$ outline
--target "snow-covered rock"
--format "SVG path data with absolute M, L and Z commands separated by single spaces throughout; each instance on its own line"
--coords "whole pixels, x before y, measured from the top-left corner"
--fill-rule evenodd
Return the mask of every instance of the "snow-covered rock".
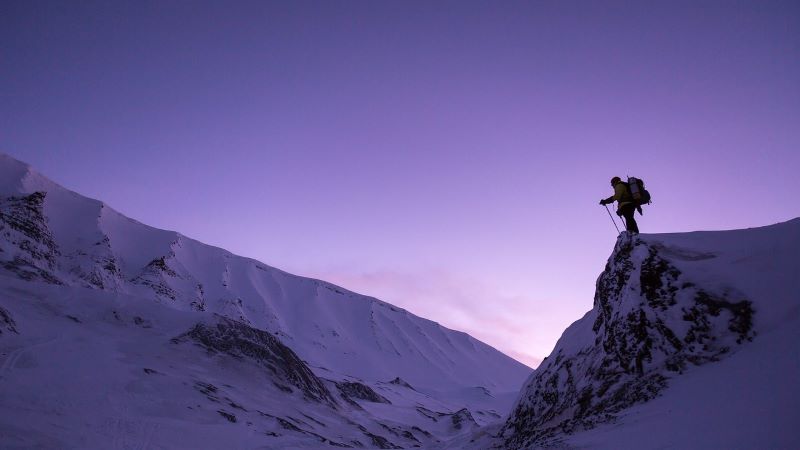
M 173 343 L 181 343 L 190 340 L 200 345 L 211 353 L 223 353 L 240 359 L 246 358 L 268 369 L 274 384 L 282 390 L 292 393 L 296 388 L 309 400 L 326 403 L 331 406 L 336 407 L 336 401 L 324 384 L 293 351 L 284 345 L 276 338 L 268 333 L 224 317 L 218 317 L 214 324 L 199 323 L 186 333 L 173 339 Z
M 493 445 L 513 449 L 558 445 L 606 448 L 733 448 L 784 447 L 800 444 L 800 435 L 791 427 L 774 434 L 770 430 L 718 425 L 727 421 L 733 425 L 745 417 L 756 424 L 764 408 L 784 408 L 786 416 L 796 421 L 800 415 L 773 399 L 770 391 L 776 390 L 798 402 L 800 395 L 796 380 L 800 378 L 800 343 L 798 339 L 800 303 L 800 264 L 796 255 L 800 253 L 800 219 L 759 229 L 662 235 L 620 236 L 603 273 L 598 277 L 593 309 L 566 330 L 554 349 L 530 377 Z M 764 393 L 767 400 L 749 404 L 728 400 L 718 402 L 724 395 L 713 386 L 695 386 L 691 398 L 672 388 L 673 384 L 683 385 L 701 374 L 711 374 Z M 680 430 L 675 416 L 692 416 L 684 411 L 705 400 L 719 404 L 711 408 L 719 419 L 710 439 L 702 442 L 687 436 L 686 424 Z M 784 370 L 771 374 L 763 374 L 761 359 L 787 360 Z M 780 347 L 759 345 L 763 334 L 784 334 L 785 342 Z M 707 418 L 698 417 L 693 427 L 695 434 L 708 433 Z M 728 372 L 720 362 L 736 361 L 746 369 Z M 656 440 L 643 429 L 660 429 L 662 441 Z M 660 403 L 672 405 L 654 415 L 651 405 Z M 741 447 L 743 442 L 762 442 L 758 445 Z M 642 417 L 643 410 L 652 412 Z

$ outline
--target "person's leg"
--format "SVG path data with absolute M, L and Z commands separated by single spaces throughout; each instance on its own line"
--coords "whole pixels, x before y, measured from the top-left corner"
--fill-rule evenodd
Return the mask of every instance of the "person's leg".
M 625 219 L 626 227 L 627 231 L 635 233 L 639 233 L 638 225 L 634 217 L 636 209 L 634 205 L 626 205 L 622 210 L 623 215 Z

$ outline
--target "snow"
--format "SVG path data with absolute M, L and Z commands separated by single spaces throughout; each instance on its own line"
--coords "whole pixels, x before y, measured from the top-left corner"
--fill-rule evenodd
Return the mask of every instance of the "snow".
M 315 448 L 328 442 L 377 445 L 384 439 L 407 446 L 422 442 L 428 448 L 483 425 L 501 420 L 530 369 L 478 340 L 371 297 L 364 296 L 323 281 L 299 277 L 197 241 L 173 231 L 155 229 L 124 216 L 98 200 L 89 199 L 57 185 L 19 161 L 0 154 L 0 206 L 10 214 L 26 213 L 24 227 L 0 219 L 0 306 L 12 322 L 0 322 L 0 378 L 0 435 L 6 445 L 25 447 L 90 448 L 166 447 L 199 448 Z M 228 356 L 210 355 L 190 344 L 176 345 L 172 340 L 216 313 L 272 333 L 300 357 L 336 393 L 335 381 L 350 380 L 368 386 L 393 403 L 388 405 L 358 400 L 358 407 L 341 400 L 337 408 L 313 403 L 274 386 L 283 383 L 252 364 Z M 225 401 L 198 393 L 198 383 L 213 384 Z M 388 383 L 399 376 L 414 389 Z M 44 198 L 30 199 L 33 192 L 45 192 Z M 235 424 L 223 414 L 236 415 Z
M 800 237 L 800 217 L 790 221 L 765 227 L 739 230 L 652 235 L 646 238 L 652 242 L 664 245 L 678 269 L 689 270 L 706 284 L 720 289 L 736 289 L 753 301 L 757 311 L 755 318 L 757 330 L 762 333 L 778 327 L 789 318 L 797 316 L 800 305 Z
M 620 412 L 611 412 L 616 418 L 597 425 L 563 431 L 541 441 L 546 445 L 558 445 L 573 448 L 625 449 L 658 448 L 700 449 L 713 448 L 800 448 L 800 433 L 796 426 L 800 417 L 796 407 L 800 402 L 800 287 L 800 218 L 770 226 L 741 230 L 642 235 L 637 238 L 642 245 L 632 247 L 630 260 L 634 262 L 633 273 L 613 306 L 617 312 L 623 313 L 644 305 L 638 275 L 651 247 L 680 272 L 680 284 L 690 280 L 692 287 L 680 288 L 676 294 L 680 304 L 687 304 L 692 288 L 718 294 L 732 301 L 748 300 L 753 308 L 753 340 L 737 345 L 732 337 L 718 337 L 732 349 L 718 356 L 718 360 L 691 365 L 678 373 L 660 372 L 667 377 L 667 386 L 652 400 L 636 403 Z M 597 303 L 595 308 L 566 329 L 549 359 L 556 357 L 574 357 L 576 362 L 590 357 L 586 349 L 597 349 L 595 323 L 598 314 Z M 529 379 L 516 403 L 528 402 L 532 395 L 533 381 L 548 365 L 544 363 Z M 685 333 L 687 324 L 678 314 L 665 323 L 680 337 Z M 497 444 L 497 440 L 485 438 L 475 448 Z M 616 252 L 609 260 L 609 264 L 619 264 Z M 620 245 L 628 238 L 621 238 L 615 252 L 625 251 Z M 721 319 L 711 315 L 705 319 L 712 323 Z M 652 367 L 662 365 L 655 354 Z
M 582 448 L 640 449 L 645 441 L 648 448 L 706 449 L 711 448 L 742 449 L 775 448 L 800 448 L 800 433 L 797 428 L 800 399 L 800 345 L 800 325 L 797 314 L 777 330 L 760 334 L 754 341 L 732 356 L 717 363 L 699 367 L 675 379 L 663 396 L 632 409 L 617 423 L 579 434 L 568 440 L 569 445 Z
M 663 396 L 631 409 L 618 424 L 606 426 L 577 435 L 568 441 L 570 445 L 582 447 L 630 449 L 641 448 L 644 441 L 651 448 L 705 449 L 710 448 L 800 448 L 800 434 L 798 427 L 800 398 L 800 309 L 800 218 L 783 223 L 755 229 L 644 236 L 647 241 L 662 244 L 671 252 L 672 260 L 681 270 L 689 271 L 707 285 L 722 289 L 735 289 L 753 302 L 756 313 L 754 319 L 757 334 L 754 340 L 729 357 L 717 363 L 700 366 L 675 379 Z
M 565 330 L 553 353 L 536 372 L 466 334 L 449 329 L 389 304 L 319 280 L 302 278 L 199 242 L 175 232 L 152 228 L 122 215 L 101 202 L 64 189 L 15 159 L 0 154 L 0 207 L 16 213 L 42 208 L 24 218 L 24 228 L 0 215 L 0 443 L 10 448 L 321 448 L 334 443 L 371 448 L 398 444 L 426 448 L 487 448 L 503 444 L 503 419 L 515 420 L 513 407 L 533 400 L 532 383 L 549 369 L 560 374 L 557 359 L 571 360 L 573 375 L 606 357 L 595 328 L 619 332 L 627 329 L 608 322 L 638 311 L 684 337 L 692 325 L 683 317 L 700 291 L 730 302 L 746 301 L 753 309 L 752 329 L 743 334 L 729 333 L 726 314 L 701 317 L 711 330 L 706 345 L 721 351 L 674 371 L 666 371 L 665 343 L 654 336 L 651 358 L 644 360 L 644 375 L 663 375 L 665 381 L 655 397 L 624 403 L 624 409 L 609 412 L 614 419 L 559 430 L 545 443 L 573 448 L 800 448 L 799 415 L 800 389 L 800 220 L 747 230 L 641 235 L 632 241 L 621 238 L 616 250 L 633 241 L 628 257 L 609 260 L 610 271 L 598 278 L 598 289 L 616 273 L 629 275 L 623 289 L 599 296 L 613 311 L 592 310 Z M 297 354 L 337 399 L 337 407 L 309 399 L 296 389 L 286 392 L 286 381 L 254 360 L 205 348 L 182 337 L 198 323 L 217 324 L 217 314 L 268 332 Z M 653 250 L 681 275 L 663 269 L 659 276 L 676 287 L 674 308 L 646 299 L 643 272 Z M 335 385 L 343 381 L 363 385 L 391 403 L 344 398 Z M 613 338 L 636 350 L 638 336 L 618 335 Z M 548 425 L 576 413 L 577 405 L 568 405 Z M 47 193 L 26 203 L 25 197 L 36 192 Z M 558 392 L 564 399 L 581 391 Z M 567 377 L 555 378 L 558 383 L 574 383 Z
M 362 411 L 343 404 L 337 410 L 276 389 L 267 371 L 246 362 L 222 355 L 211 355 L 194 345 L 173 343 L 173 339 L 210 316 L 206 313 L 176 310 L 165 305 L 122 294 L 93 289 L 47 285 L 0 275 L 0 306 L 12 312 L 18 334 L 3 331 L 0 340 L 0 432 L 5 446 L 24 447 L 109 449 L 136 448 L 318 448 L 324 444 L 308 433 L 316 433 L 334 442 L 349 443 L 359 441 L 372 448 L 359 427 L 395 442 L 397 438 L 384 427 L 411 432 L 429 448 L 439 447 L 441 441 L 500 419 L 503 412 L 481 409 L 486 391 L 474 389 L 450 394 L 456 402 L 439 397 L 435 391 L 424 392 L 387 382 L 366 382 L 393 404 L 359 402 Z M 465 406 L 473 408 L 476 423 L 461 430 L 453 428 L 451 415 Z M 213 385 L 217 390 L 213 396 L 202 394 L 202 385 Z M 289 421 L 303 432 L 287 429 L 277 418 Z M 233 424 L 221 412 L 235 416 Z M 501 399 L 507 406 L 511 399 Z
M 337 373 L 373 380 L 390 379 L 399 376 L 415 384 L 438 389 L 448 389 L 454 386 L 480 386 L 507 392 L 516 390 L 530 369 L 466 334 L 446 329 L 437 323 L 417 317 L 399 308 L 321 281 L 295 276 L 253 260 L 236 256 L 222 249 L 206 245 L 175 232 L 155 229 L 125 217 L 99 201 L 86 198 L 57 185 L 21 163 L 5 156 L 3 173 L 24 177 L 13 192 L 5 191 L 7 195 L 29 194 L 39 190 L 46 191 L 44 211 L 49 229 L 63 256 L 71 257 L 69 264 L 62 264 L 59 279 L 69 280 L 75 276 L 66 265 L 80 266 L 85 271 L 95 270 L 98 266 L 96 245 L 106 239 L 104 258 L 111 259 L 120 270 L 119 291 L 153 297 L 153 291 L 141 289 L 141 284 L 158 286 L 175 298 L 160 296 L 157 300 L 188 310 L 201 303 L 207 311 L 220 313 L 279 334 L 313 366 L 324 367 Z M 161 257 L 171 273 L 146 266 Z

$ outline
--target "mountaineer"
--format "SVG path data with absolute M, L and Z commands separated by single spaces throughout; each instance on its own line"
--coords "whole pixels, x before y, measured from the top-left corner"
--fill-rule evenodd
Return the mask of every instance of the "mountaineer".
M 620 177 L 615 176 L 611 180 L 611 184 L 614 189 L 614 195 L 600 201 L 600 205 L 606 205 L 617 201 L 617 215 L 623 217 L 627 231 L 634 235 L 639 233 L 638 225 L 634 217 L 634 213 L 638 210 L 642 215 L 641 204 L 650 203 L 650 198 L 649 194 L 644 188 L 644 183 L 639 179 L 633 177 L 629 178 L 627 183 L 622 181 Z

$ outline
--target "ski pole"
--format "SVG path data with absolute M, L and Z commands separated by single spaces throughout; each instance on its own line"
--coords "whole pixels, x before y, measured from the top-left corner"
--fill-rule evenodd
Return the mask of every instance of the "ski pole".
M 607 206 L 608 205 L 604 205 L 617 231 L 619 233 L 620 231 L 615 220 L 614 220 L 612 215 L 611 215 L 610 211 Z

